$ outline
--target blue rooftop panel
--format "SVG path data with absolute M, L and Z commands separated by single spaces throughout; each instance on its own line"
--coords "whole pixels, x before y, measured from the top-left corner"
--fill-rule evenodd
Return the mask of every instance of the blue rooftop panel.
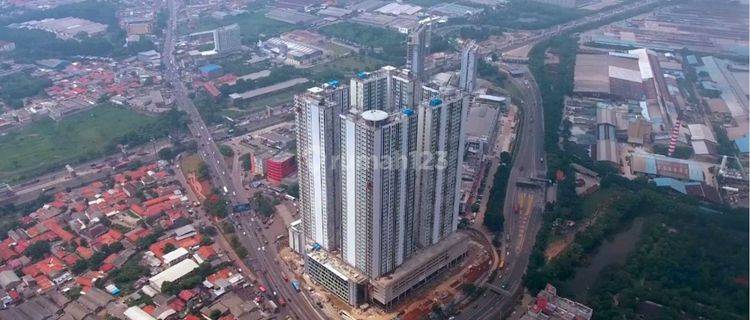
M 221 70 L 221 66 L 214 64 L 209 64 L 201 67 L 200 66 L 200 71 L 204 73 L 216 72 L 217 71 Z
M 746 135 L 741 138 L 734 140 L 734 142 L 738 149 L 741 153 L 749 153 L 750 151 L 750 135 Z
M 689 175 L 689 179 L 695 181 L 703 181 L 705 180 L 703 168 L 699 165 L 694 163 L 689 163 L 688 165 Z
M 646 173 L 649 174 L 653 174 L 653 175 L 657 174 L 657 172 L 656 159 L 652 157 L 648 157 L 646 158 L 645 159 L 646 169 Z
M 671 188 L 676 191 L 686 194 L 687 192 L 685 183 L 681 181 L 671 178 L 667 178 L 662 177 L 658 178 L 654 178 L 653 180 L 659 188 L 660 187 L 667 187 Z

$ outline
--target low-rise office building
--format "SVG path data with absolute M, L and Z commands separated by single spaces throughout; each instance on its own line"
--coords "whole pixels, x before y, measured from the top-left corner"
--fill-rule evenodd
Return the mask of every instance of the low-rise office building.
M 161 291 L 162 285 L 165 281 L 173 282 L 181 278 L 200 266 L 192 259 L 185 259 L 171 267 L 157 274 L 149 279 L 149 284 L 155 289 Z
M 419 287 L 438 275 L 441 271 L 457 264 L 468 253 L 469 240 L 468 236 L 462 233 L 453 233 L 434 245 L 419 251 L 390 274 L 385 275 L 371 282 L 370 300 L 375 304 L 388 308 L 402 299 L 411 291 Z
M 305 265 L 306 271 L 314 283 L 321 285 L 342 300 L 353 306 L 358 306 L 366 301 L 366 297 L 367 277 L 352 267 L 346 264 L 333 254 L 324 250 L 312 248 L 314 249 L 307 252 Z

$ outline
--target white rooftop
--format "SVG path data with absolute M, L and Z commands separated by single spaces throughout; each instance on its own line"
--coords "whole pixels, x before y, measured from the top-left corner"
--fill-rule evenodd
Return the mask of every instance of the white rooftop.
M 176 280 L 184 276 L 193 270 L 199 267 L 195 261 L 191 259 L 186 259 L 182 261 L 169 268 L 150 278 L 149 281 L 152 285 L 156 286 L 158 288 L 154 288 L 161 290 L 161 285 L 166 281 L 174 282 Z
M 423 8 L 419 6 L 400 3 L 393 2 L 386 5 L 374 11 L 385 14 L 398 15 L 406 14 L 407 15 L 412 15 L 420 11 Z
M 368 121 L 382 121 L 388 118 L 388 113 L 384 111 L 380 110 L 368 110 L 361 113 L 362 118 Z
M 124 314 L 128 319 L 133 320 L 156 320 L 156 318 L 155 318 L 144 311 L 144 310 L 137 306 L 132 306 L 125 311 Z
M 182 247 L 180 247 L 168 253 L 163 256 L 163 260 L 165 264 L 170 264 L 174 261 L 183 257 L 189 254 L 188 250 Z

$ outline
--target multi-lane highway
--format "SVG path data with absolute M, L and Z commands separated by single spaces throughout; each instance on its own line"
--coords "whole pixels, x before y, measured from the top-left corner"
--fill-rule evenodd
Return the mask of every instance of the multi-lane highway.
M 533 34 L 516 39 L 513 39 L 503 46 L 497 50 L 505 52 L 525 46 L 532 46 L 537 43 L 573 29 L 584 26 L 588 24 L 606 20 L 615 16 L 629 12 L 632 12 L 644 7 L 660 1 L 659 0 L 646 0 L 642 1 L 636 1 L 632 3 L 616 7 L 609 10 L 606 10 L 571 21 L 564 24 L 554 26 L 534 32 Z M 672 1 L 661 1 L 663 4 Z
M 504 206 L 505 225 L 504 229 L 505 267 L 493 281 L 486 285 L 493 290 L 487 290 L 485 294 L 469 305 L 457 319 L 498 319 L 507 314 L 517 302 L 519 296 L 523 291 L 522 279 L 527 267 L 530 254 L 538 231 L 541 225 L 546 193 L 544 184 L 523 183 L 547 176 L 544 148 L 544 126 L 542 100 L 535 80 L 527 69 L 523 77 L 510 79 L 521 92 L 523 113 L 513 166 L 509 177 Z M 530 46 L 575 28 L 607 19 L 620 14 L 634 11 L 657 1 L 648 0 L 633 3 L 543 30 L 525 38 L 510 42 L 500 49 L 504 52 L 525 46 Z
M 233 205 L 246 202 L 249 196 L 241 185 L 241 179 L 233 179 L 232 174 L 212 137 L 210 132 L 192 101 L 188 96 L 188 92 L 180 77 L 180 71 L 174 55 L 177 33 L 177 17 L 182 3 L 178 0 L 171 0 L 167 2 L 170 15 L 165 37 L 162 56 L 165 67 L 166 78 L 173 87 L 176 105 L 179 110 L 186 112 L 190 119 L 189 128 L 190 132 L 198 144 L 199 154 L 209 167 L 214 184 L 220 189 L 224 191 L 226 199 Z M 280 316 L 290 315 L 298 319 L 319 319 L 324 318 L 318 309 L 314 307 L 304 292 L 298 293 L 284 280 L 279 263 L 276 259 L 276 253 L 273 248 L 267 247 L 263 250 L 255 250 L 264 247 L 267 240 L 251 226 L 245 226 L 252 232 L 244 232 L 239 234 L 240 241 L 245 245 L 250 253 L 250 260 L 255 268 L 252 272 L 258 277 L 259 285 L 263 285 L 271 292 L 282 297 L 287 301 L 287 306 L 281 309 Z
M 514 163 L 509 176 L 504 210 L 505 220 L 505 267 L 489 285 L 499 290 L 487 290 L 485 294 L 468 306 L 458 319 L 497 319 L 518 301 L 513 296 L 522 290 L 522 280 L 536 233 L 540 224 L 544 200 L 544 191 L 542 187 L 518 186 L 519 182 L 546 175 L 543 146 L 544 132 L 541 99 L 534 80 L 528 71 L 523 78 L 512 78 L 513 84 L 520 89 L 523 108 L 519 136 L 516 146 Z
M 533 177 L 546 177 L 546 167 L 544 161 L 543 141 L 544 133 L 541 100 L 533 78 L 528 72 L 525 77 L 513 80 L 522 92 L 523 105 L 522 130 L 516 151 L 515 165 L 511 171 L 505 203 L 506 225 L 505 234 L 510 236 L 506 244 L 507 252 L 505 270 L 489 285 L 504 289 L 496 291 L 514 295 L 522 290 L 522 279 L 537 230 L 540 225 L 544 199 L 543 188 L 518 186 L 517 182 Z M 241 185 L 241 179 L 234 179 L 200 115 L 190 99 L 186 88 L 180 79 L 180 72 L 174 57 L 178 12 L 181 5 L 178 0 L 168 0 L 170 18 L 162 55 L 166 69 L 166 77 L 173 87 L 177 107 L 189 115 L 191 122 L 189 126 L 190 132 L 198 142 L 200 155 L 209 166 L 214 182 L 219 189 L 226 190 L 226 196 L 232 205 L 246 201 L 248 196 Z M 234 221 L 244 226 L 240 241 L 247 246 L 251 254 L 250 259 L 261 284 L 282 296 L 288 301 L 288 307 L 283 309 L 283 314 L 289 314 L 301 319 L 325 318 L 303 293 L 297 293 L 283 279 L 274 248 L 266 245 L 266 241 L 253 221 Z M 574 28 L 605 19 L 652 3 L 657 0 L 649 0 L 631 4 L 537 32 L 533 35 L 509 43 L 501 49 L 505 51 L 533 44 Z M 464 319 L 496 319 L 510 308 L 515 302 L 508 294 L 489 292 L 478 300 L 459 318 Z M 522 204 L 525 208 L 516 213 L 513 208 Z

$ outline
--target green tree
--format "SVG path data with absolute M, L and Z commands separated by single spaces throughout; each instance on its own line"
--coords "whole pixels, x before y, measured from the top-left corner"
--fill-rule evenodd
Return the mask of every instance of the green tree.
M 48 253 L 50 253 L 50 243 L 47 241 L 37 241 L 28 247 L 23 253 L 34 261 L 37 261 L 44 257 Z
M 201 245 L 206 246 L 211 245 L 213 242 L 212 238 L 208 236 L 204 235 L 201 238 Z
M 243 259 L 247 257 L 248 253 L 247 249 L 241 244 L 237 236 L 232 236 L 230 239 L 230 244 L 235 252 L 238 256 L 239 258 Z
M 161 286 L 161 291 L 168 294 L 169 295 L 173 295 L 178 294 L 180 290 L 179 286 L 174 283 L 170 281 L 164 281 Z
M 230 146 L 222 144 L 222 145 L 219 146 L 219 150 L 222 155 L 226 157 L 230 157 L 234 156 L 234 152 L 233 150 Z
M 496 86 L 502 86 L 507 77 L 502 73 L 498 69 L 498 68 L 487 62 L 482 59 L 477 59 L 477 72 L 479 77 L 486 80 L 491 82 Z
M 212 310 L 209 316 L 211 320 L 217 320 L 222 316 L 222 312 L 220 310 L 216 309 L 217 310 Z
M 299 185 L 298 183 L 294 183 L 294 184 L 289 185 L 286 190 L 286 193 L 291 196 L 295 198 L 299 198 Z
M 52 85 L 52 81 L 46 78 L 41 78 L 30 76 L 29 74 L 22 72 L 17 73 L 0 78 L 0 98 L 11 104 L 14 108 L 23 107 L 21 99 L 34 96 L 43 93 L 44 89 Z
M 73 267 L 72 266 L 71 270 L 74 274 L 78 275 L 82 273 L 88 269 L 88 261 L 84 259 L 79 259 L 81 260 L 77 260 Z
M 247 153 L 248 154 L 243 154 L 241 157 L 242 166 L 243 170 L 247 171 L 251 170 L 252 166 L 252 163 L 251 154 Z
M 217 217 L 222 218 L 226 217 L 228 213 L 228 202 L 225 197 L 215 192 L 205 199 L 203 203 L 204 209 L 209 215 Z
M 510 164 L 512 159 L 510 152 L 504 151 L 500 153 L 500 161 L 505 164 Z
M 252 199 L 252 203 L 255 208 L 257 212 L 266 217 L 270 217 L 276 210 L 271 201 L 260 193 L 256 193 Z
M 724 155 L 735 155 L 737 151 L 736 146 L 728 137 L 725 128 L 718 124 L 716 124 L 713 126 L 716 137 L 718 144 L 718 150 L 719 154 Z
M 481 204 L 478 202 L 473 202 L 471 206 L 471 211 L 475 213 L 479 211 L 481 207 Z
M 234 233 L 235 231 L 235 229 L 232 223 L 228 221 L 224 221 L 222 224 L 222 229 L 223 233 L 228 234 Z
M 158 151 L 158 155 L 159 159 L 169 161 L 173 159 L 176 155 L 173 149 L 169 147 L 164 147 L 166 148 L 163 148 Z
M 165 254 L 166 254 L 175 250 L 177 248 L 171 243 L 167 243 L 163 248 L 162 253 Z
M 205 162 L 202 162 L 198 165 L 196 175 L 199 180 L 205 180 L 210 178 L 210 172 L 208 166 Z
M 505 201 L 505 195 L 511 167 L 505 164 L 501 164 L 498 168 L 495 174 L 492 187 L 490 190 L 485 212 L 484 225 L 490 230 L 494 232 L 502 232 L 504 223 L 503 209 Z
M 215 236 L 218 234 L 216 228 L 212 226 L 204 226 L 200 228 L 200 233 L 210 236 Z

